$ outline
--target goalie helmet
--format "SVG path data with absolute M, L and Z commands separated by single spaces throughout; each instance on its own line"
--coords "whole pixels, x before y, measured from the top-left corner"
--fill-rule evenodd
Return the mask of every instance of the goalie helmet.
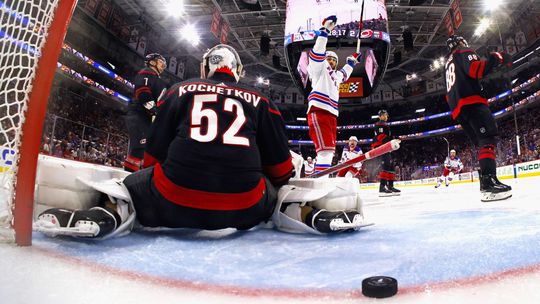
M 336 53 L 332 51 L 326 51 L 326 54 L 325 52 L 326 57 L 330 57 L 335 59 L 336 61 L 336 67 L 333 69 L 336 70 L 339 62 L 339 59 Z
M 201 64 L 201 78 L 208 78 L 213 76 L 216 71 L 226 73 L 234 76 L 237 82 L 241 76 L 243 67 L 239 56 L 235 49 L 228 45 L 223 44 L 219 44 L 208 50 L 203 56 Z
M 463 42 L 466 47 L 468 47 L 468 43 L 467 42 L 463 37 L 455 35 L 452 35 L 452 36 L 448 38 L 446 43 L 448 48 L 449 52 L 451 52 L 458 46 L 460 42 Z

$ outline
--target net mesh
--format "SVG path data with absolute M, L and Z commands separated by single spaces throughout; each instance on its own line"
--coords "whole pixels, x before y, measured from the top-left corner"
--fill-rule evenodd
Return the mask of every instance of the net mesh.
M 13 200 L 16 183 L 18 157 L 22 133 L 22 125 L 25 119 L 25 113 L 29 105 L 29 98 L 39 59 L 47 37 L 48 30 L 53 19 L 59 0 L 0 0 L 0 138 L 0 241 L 14 240 L 14 232 L 12 228 L 13 218 Z

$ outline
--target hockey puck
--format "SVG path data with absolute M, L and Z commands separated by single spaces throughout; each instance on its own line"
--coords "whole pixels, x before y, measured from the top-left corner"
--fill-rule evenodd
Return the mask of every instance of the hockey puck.
M 362 282 L 362 294 L 367 297 L 376 298 L 385 298 L 393 296 L 397 293 L 398 289 L 398 284 L 396 279 L 391 277 L 383 276 L 374 276 L 366 278 Z

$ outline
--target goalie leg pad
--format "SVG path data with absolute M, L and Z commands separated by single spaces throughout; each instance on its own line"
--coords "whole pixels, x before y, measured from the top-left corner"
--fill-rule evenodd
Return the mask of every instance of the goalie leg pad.
M 359 194 L 359 183 L 357 179 L 343 178 L 321 179 L 313 179 L 305 178 L 303 179 L 291 179 L 288 185 L 283 186 L 279 191 L 277 205 L 272 217 L 272 221 L 277 229 L 288 232 L 297 233 L 304 233 L 321 234 L 321 232 L 302 222 L 300 214 L 301 206 L 306 205 L 310 206 L 318 210 L 324 209 L 325 212 L 356 212 L 359 216 L 354 221 L 354 214 L 351 221 L 343 221 L 347 229 L 371 225 L 364 222 L 362 210 L 362 201 Z M 292 203 L 282 209 L 284 203 Z M 337 227 L 345 227 L 343 226 L 334 226 Z

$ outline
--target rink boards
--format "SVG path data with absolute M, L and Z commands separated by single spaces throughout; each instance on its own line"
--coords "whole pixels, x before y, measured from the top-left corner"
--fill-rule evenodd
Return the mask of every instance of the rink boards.
M 497 168 L 497 175 L 499 179 L 510 179 L 536 176 L 540 176 L 540 159 L 528 162 L 520 163 L 513 165 L 503 166 Z M 404 187 L 427 186 L 432 186 L 436 184 L 436 177 L 431 178 L 406 181 L 396 181 L 395 184 Z M 456 175 L 454 181 L 450 182 L 453 184 L 468 183 L 478 181 L 478 171 L 472 172 L 465 172 Z M 374 188 L 379 186 L 379 183 L 361 183 L 361 188 L 369 189 Z

